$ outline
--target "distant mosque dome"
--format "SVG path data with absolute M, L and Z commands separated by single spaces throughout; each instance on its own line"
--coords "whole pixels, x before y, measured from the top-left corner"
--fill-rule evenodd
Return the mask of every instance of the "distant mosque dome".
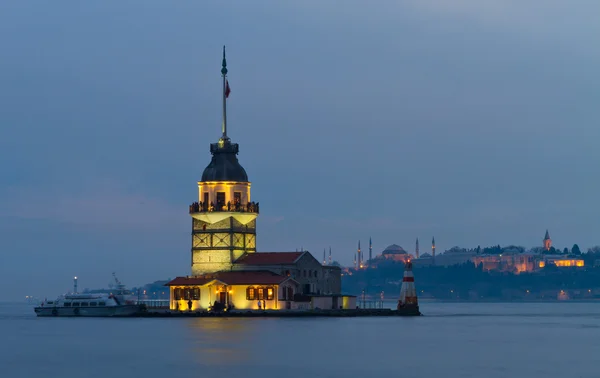
M 400 246 L 395 244 L 392 244 L 385 248 L 385 249 L 382 253 L 382 255 L 404 255 L 408 253 Z

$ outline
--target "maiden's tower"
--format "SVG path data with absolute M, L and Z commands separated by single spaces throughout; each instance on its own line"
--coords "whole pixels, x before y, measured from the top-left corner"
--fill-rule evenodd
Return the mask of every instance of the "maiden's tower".
M 210 144 L 211 160 L 205 169 L 198 184 L 198 199 L 188 207 L 192 220 L 191 275 L 174 279 L 167 284 L 170 288 L 170 306 L 172 310 L 200 311 L 215 307 L 231 309 L 269 309 L 273 310 L 307 308 L 337 309 L 355 307 L 355 297 L 341 295 L 341 271 L 339 267 L 322 264 L 308 252 L 256 252 L 256 223 L 259 212 L 259 203 L 251 199 L 251 184 L 245 170 L 238 161 L 239 144 L 232 142 L 228 135 L 227 122 L 227 100 L 231 92 L 227 77 L 228 71 L 224 47 L 222 64 L 223 118 L 220 138 L 217 143 Z

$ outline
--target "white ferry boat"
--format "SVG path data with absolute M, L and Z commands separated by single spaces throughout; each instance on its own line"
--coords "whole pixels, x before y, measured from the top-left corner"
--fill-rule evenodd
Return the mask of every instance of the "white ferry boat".
M 34 308 L 37 316 L 74 317 L 78 316 L 85 317 L 133 316 L 143 311 L 144 306 L 136 304 L 133 300 L 127 300 L 124 296 L 120 296 L 105 294 L 67 294 L 50 301 L 46 300 L 41 303 L 41 305 Z

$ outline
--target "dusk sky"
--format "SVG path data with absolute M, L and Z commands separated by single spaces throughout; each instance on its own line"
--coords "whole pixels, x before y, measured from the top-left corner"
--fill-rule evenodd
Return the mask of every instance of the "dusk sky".
M 231 92 L 228 102 L 228 134 L 240 147 L 239 159 L 252 181 L 252 199 L 260 202 L 257 242 L 258 251 L 293 251 L 302 247 L 320 259 L 324 248 L 332 247 L 334 260 L 350 265 L 359 238 L 365 250 L 371 235 L 375 254 L 393 242 L 412 252 L 418 236 L 423 253 L 435 235 L 438 252 L 456 245 L 464 247 L 517 244 L 528 247 L 539 246 L 547 228 L 557 248 L 579 244 L 582 250 L 600 244 L 598 199 L 600 148 L 600 1 L 519 0 L 293 1 L 11 1 L 0 2 L 0 216 L 2 299 L 22 299 L 25 295 L 54 296 L 71 289 L 73 275 L 79 276 L 80 288 L 106 287 L 113 271 L 130 287 L 190 273 L 191 222 L 187 206 L 197 199 L 197 182 L 210 159 L 209 144 L 219 140 L 221 120 L 221 48 L 226 44 Z

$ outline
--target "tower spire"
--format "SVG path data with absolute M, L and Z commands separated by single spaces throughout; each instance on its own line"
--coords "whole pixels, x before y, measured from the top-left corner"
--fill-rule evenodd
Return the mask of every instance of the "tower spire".
M 372 263 L 371 259 L 372 261 L 372 240 L 370 236 L 369 241 L 369 260 L 368 264 L 371 264 Z
M 544 248 L 547 252 L 548 251 L 551 249 L 552 245 L 552 241 L 549 235 L 549 233 L 547 229 L 543 241 Z
M 419 241 L 417 237 L 416 242 L 416 250 L 415 248 L 416 255 L 417 260 L 419 257 Z
M 226 104 L 226 100 L 228 97 L 230 91 L 227 79 L 227 71 L 228 73 L 227 67 L 225 50 L 225 46 L 223 46 L 223 52 L 222 67 L 221 71 L 223 80 L 223 112 L 222 135 L 222 140 L 225 141 L 229 139 L 227 135 L 227 123 Z
M 362 268 L 362 257 L 360 241 L 359 239 L 358 243 L 357 258 L 358 256 L 357 264 L 358 268 Z
M 332 260 L 331 247 L 329 247 L 329 265 L 333 264 L 332 263 Z

